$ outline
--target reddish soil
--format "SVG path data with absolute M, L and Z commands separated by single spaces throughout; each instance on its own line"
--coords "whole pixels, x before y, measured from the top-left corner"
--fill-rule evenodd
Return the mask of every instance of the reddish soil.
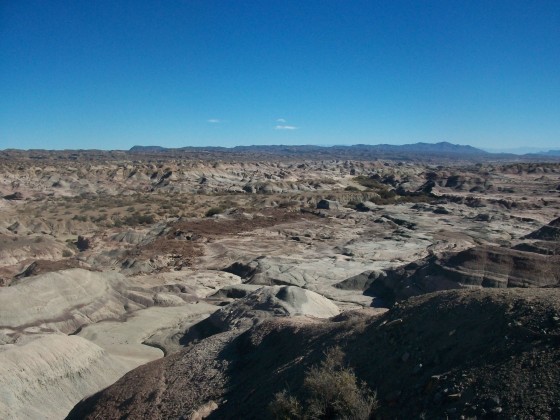
M 279 209 L 267 209 L 260 212 L 261 215 L 255 216 L 251 219 L 245 217 L 238 213 L 230 216 L 226 219 L 219 219 L 209 218 L 184 221 L 180 221 L 172 226 L 172 231 L 170 235 L 174 235 L 178 232 L 189 233 L 201 237 L 222 237 L 225 235 L 234 235 L 250 231 L 261 228 L 265 228 L 275 226 L 281 224 L 303 220 L 316 220 L 317 216 L 308 212 L 294 211 L 290 211 Z

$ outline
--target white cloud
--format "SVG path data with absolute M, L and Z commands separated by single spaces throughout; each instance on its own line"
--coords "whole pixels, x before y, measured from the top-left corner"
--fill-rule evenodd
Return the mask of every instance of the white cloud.
M 278 123 L 286 123 L 286 120 L 284 118 L 280 118 L 276 120 Z
M 298 127 L 289 125 L 276 125 L 274 128 L 277 130 L 294 130 L 298 129 Z
M 218 124 L 222 122 L 221 120 L 217 119 L 208 119 L 207 122 L 213 124 Z

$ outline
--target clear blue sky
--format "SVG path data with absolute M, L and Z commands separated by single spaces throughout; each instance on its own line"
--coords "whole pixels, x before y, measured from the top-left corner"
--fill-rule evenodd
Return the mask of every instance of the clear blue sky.
M 134 145 L 160 145 L 170 147 L 210 145 L 403 143 L 448 141 L 480 147 L 503 148 L 522 146 L 560 148 L 560 1 L 528 0 L 355 1 L 351 0 L 180 0 L 157 1 L 81 0 L 0 0 L 0 148 L 81 148 L 126 149 Z

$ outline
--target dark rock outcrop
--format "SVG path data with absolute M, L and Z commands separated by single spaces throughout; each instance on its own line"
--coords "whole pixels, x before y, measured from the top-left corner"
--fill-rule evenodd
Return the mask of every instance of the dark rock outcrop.
M 334 210 L 338 210 L 342 208 L 341 204 L 339 202 L 331 200 L 323 199 L 317 203 L 317 209 Z
M 7 200 L 23 200 L 23 194 L 20 192 L 14 192 L 14 193 L 7 195 L 6 194 L 3 198 Z

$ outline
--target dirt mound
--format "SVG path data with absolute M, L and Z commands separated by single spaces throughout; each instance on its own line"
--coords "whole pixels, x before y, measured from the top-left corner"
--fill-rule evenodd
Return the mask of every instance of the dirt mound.
M 416 297 L 380 316 L 354 316 L 338 322 L 334 320 L 323 321 L 300 318 L 279 318 L 266 321 L 234 339 L 226 334 L 218 334 L 172 356 L 146 365 L 128 374 L 112 386 L 75 407 L 68 418 L 160 418 L 188 416 L 199 407 L 213 400 L 219 405 L 209 418 L 268 418 L 267 407 L 275 393 L 287 387 L 295 395 L 301 388 L 306 369 L 321 360 L 325 349 L 338 344 L 358 377 L 377 390 L 380 406 L 378 413 L 381 418 L 446 417 L 450 418 L 496 416 L 503 418 L 558 418 L 560 411 L 558 404 L 560 371 L 557 361 L 560 356 L 560 291 L 536 289 L 484 289 L 472 291 L 448 291 Z
M 295 286 L 263 286 L 244 297 L 239 299 L 215 312 L 202 322 L 193 326 L 185 335 L 181 341 L 184 346 L 195 339 L 201 339 L 217 333 L 235 329 L 242 330 L 249 328 L 271 317 L 286 317 L 302 315 L 320 318 L 326 318 L 338 315 L 340 311 L 336 305 L 328 299 L 314 292 Z M 243 285 L 250 287 L 256 287 L 253 285 Z

